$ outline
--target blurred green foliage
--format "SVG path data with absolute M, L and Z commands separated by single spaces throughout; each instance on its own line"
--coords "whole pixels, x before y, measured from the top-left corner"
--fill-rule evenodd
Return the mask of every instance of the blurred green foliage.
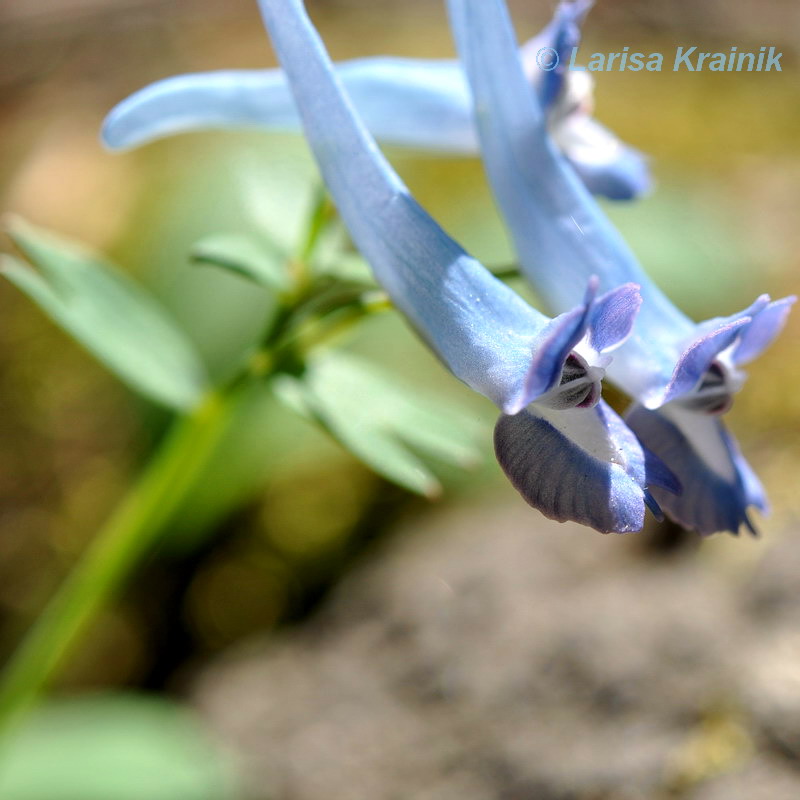
M 141 695 L 108 694 L 48 703 L 31 714 L 12 740 L 6 742 L 0 752 L 0 796 L 9 800 L 186 800 L 233 800 L 239 796 L 230 764 L 215 742 L 202 731 L 197 719 L 185 709 L 169 701 Z

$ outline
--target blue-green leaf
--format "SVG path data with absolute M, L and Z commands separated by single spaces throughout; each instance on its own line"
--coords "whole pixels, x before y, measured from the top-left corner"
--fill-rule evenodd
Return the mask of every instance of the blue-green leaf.
M 38 269 L 34 270 L 24 262 L 12 256 L 3 256 L 0 271 L 35 302 L 50 318 L 71 335 L 133 389 L 155 401 L 174 408 L 187 409 L 196 403 L 207 386 L 205 370 L 191 343 L 177 325 L 149 294 L 121 272 L 92 254 L 18 219 L 14 219 L 8 228 L 12 239 Z
M 288 256 L 277 246 L 267 241 L 243 234 L 218 234 L 204 238 L 194 245 L 191 256 L 194 261 L 224 268 L 243 276 L 260 285 L 279 291 L 287 290 L 291 283 L 287 270 Z
M 284 376 L 275 382 L 276 394 L 294 410 L 318 422 L 346 448 L 384 477 L 414 492 L 435 497 L 441 490 L 439 482 L 418 452 L 442 462 L 466 468 L 476 463 L 481 455 L 473 443 L 480 428 L 474 420 L 442 400 L 400 382 L 376 366 L 350 355 L 331 351 L 310 360 L 302 378 Z

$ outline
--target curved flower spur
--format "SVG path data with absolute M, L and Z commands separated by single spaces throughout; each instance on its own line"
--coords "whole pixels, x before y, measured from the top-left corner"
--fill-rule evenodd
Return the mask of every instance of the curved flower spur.
M 336 66 L 336 72 L 368 129 L 383 143 L 457 154 L 477 154 L 479 149 L 470 93 L 459 61 L 407 59 L 380 56 L 343 62 Z M 104 125 L 103 139 L 112 148 L 133 147 L 165 135 L 210 128 L 252 127 L 279 130 L 297 130 L 299 119 L 285 75 L 278 69 L 252 71 L 223 71 L 176 76 L 155 83 L 133 94 L 111 111 Z M 561 3 L 550 24 L 522 49 L 530 83 L 537 88 L 549 115 L 551 134 L 591 191 L 613 199 L 630 199 L 649 189 L 650 177 L 645 157 L 625 144 L 591 118 L 591 80 L 586 72 L 567 72 L 564 67 L 580 38 L 580 25 L 592 2 L 588 0 Z M 538 56 L 539 52 L 558 54 L 559 65 L 553 69 Z
M 609 352 L 628 337 L 640 302 L 638 287 L 627 283 L 596 298 L 597 279 L 592 279 L 577 306 L 553 320 L 536 311 L 449 238 L 411 196 L 353 110 L 300 0 L 261 0 L 261 11 L 295 98 L 307 138 L 332 197 L 354 241 L 395 304 L 450 370 L 469 386 L 491 399 L 503 412 L 497 427 L 498 456 L 512 481 L 531 504 L 553 519 L 577 521 L 605 532 L 638 531 L 643 525 L 645 502 L 659 513 L 646 488 L 649 479 L 676 489 L 672 477 L 651 460 L 621 420 L 600 401 L 600 384 Z
M 577 300 L 576 285 L 597 274 L 604 290 L 629 280 L 640 284 L 643 304 L 632 335 L 617 352 L 608 372 L 611 379 L 636 400 L 625 419 L 647 450 L 659 456 L 684 487 L 679 495 L 654 488 L 654 494 L 671 518 L 704 534 L 725 530 L 737 532 L 742 524 L 754 531 L 746 512 L 749 505 L 767 510 L 762 487 L 717 417 L 729 408 L 744 379 L 739 367 L 757 356 L 780 331 L 794 297 L 771 302 L 766 294 L 741 313 L 696 324 L 679 311 L 642 270 L 629 248 L 551 144 L 540 101 L 530 93 L 504 0 L 448 0 L 453 30 L 479 113 L 476 118 L 486 172 L 511 232 L 524 273 L 553 310 L 568 308 Z

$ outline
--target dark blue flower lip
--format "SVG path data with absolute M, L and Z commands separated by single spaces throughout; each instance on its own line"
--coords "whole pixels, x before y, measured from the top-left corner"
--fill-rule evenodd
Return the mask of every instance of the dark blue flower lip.
M 603 533 L 623 533 L 639 531 L 643 525 L 646 504 L 659 516 L 658 504 L 645 488 L 654 478 L 648 475 L 648 460 L 651 470 L 659 472 L 661 481 L 676 487 L 676 481 L 653 454 L 647 456 L 636 438 L 617 415 L 601 400 L 594 408 L 553 411 L 533 405 L 513 416 L 502 415 L 496 424 L 494 437 L 496 457 L 505 474 L 526 502 L 551 519 L 561 522 L 570 520 L 579 522 Z
M 748 507 L 753 506 L 766 514 L 768 507 L 762 486 L 741 453 L 735 441 L 717 417 L 687 411 L 673 405 L 655 411 L 635 404 L 625 415 L 625 422 L 647 449 L 657 455 L 680 482 L 683 490 L 680 494 L 669 493 L 654 485 L 650 490 L 668 516 L 683 526 L 704 535 L 726 530 L 736 534 L 743 525 L 755 536 L 756 530 L 748 514 Z

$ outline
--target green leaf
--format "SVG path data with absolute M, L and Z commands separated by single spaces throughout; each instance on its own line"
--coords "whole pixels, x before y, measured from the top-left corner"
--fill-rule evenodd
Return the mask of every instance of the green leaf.
M 287 269 L 288 257 L 277 245 L 243 234 L 218 234 L 203 239 L 196 243 L 192 249 L 191 256 L 194 261 L 223 268 L 239 274 L 260 285 L 283 292 L 290 288 L 291 282 Z
M 182 409 L 190 408 L 197 402 L 207 385 L 204 367 L 189 340 L 177 325 L 149 294 L 118 270 L 72 243 L 65 241 L 15 218 L 9 226 L 9 233 L 16 244 L 41 271 L 37 272 L 13 256 L 2 256 L 0 271 L 35 302 L 50 318 L 71 335 L 133 389 L 164 405 Z
M 448 403 L 395 380 L 376 366 L 350 355 L 332 351 L 310 361 L 302 378 L 283 376 L 275 382 L 276 393 L 285 404 L 321 425 L 346 448 L 384 477 L 416 493 L 435 497 L 441 490 L 440 483 L 417 453 L 464 468 L 474 465 L 481 456 L 473 443 L 481 426 Z
M 188 710 L 172 703 L 138 695 L 99 695 L 49 703 L 33 712 L 4 744 L 0 754 L 0 797 L 17 800 L 232 800 L 237 794 L 229 765 Z
M 376 287 L 377 285 L 370 268 L 365 259 L 356 252 L 338 252 L 319 265 L 315 265 L 319 272 L 330 276 L 345 283 L 356 283 L 368 287 Z
M 326 276 L 338 281 L 361 284 L 367 287 L 375 287 L 377 284 L 368 263 L 353 246 L 348 233 L 340 219 L 334 218 L 324 228 L 317 238 L 310 263 L 313 273 L 321 277 Z

